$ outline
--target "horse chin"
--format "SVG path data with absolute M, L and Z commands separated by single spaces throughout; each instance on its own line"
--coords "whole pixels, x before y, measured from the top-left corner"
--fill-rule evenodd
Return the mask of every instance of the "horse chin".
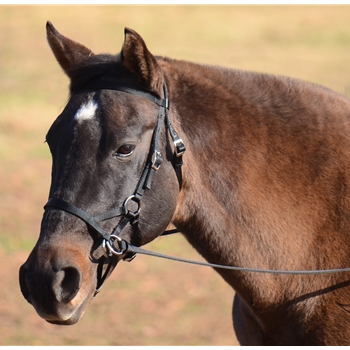
M 84 312 L 80 313 L 76 313 L 69 318 L 70 319 L 64 320 L 54 320 L 46 319 L 47 322 L 51 324 L 58 325 L 73 325 L 77 323 L 82 317 L 84 313 Z
M 77 323 L 83 316 L 92 297 L 91 292 L 83 299 L 79 294 L 72 301 L 66 304 L 62 305 L 63 304 L 57 305 L 54 314 L 48 314 L 42 311 L 43 309 L 38 308 L 34 305 L 33 305 L 37 312 L 39 316 L 51 324 L 60 325 L 72 325 Z
M 73 325 L 77 323 L 79 321 L 81 317 L 77 318 L 73 318 L 63 321 L 56 321 L 46 320 L 48 323 L 56 325 L 68 325 L 66 326 L 71 325 Z
M 46 316 L 38 314 L 43 318 L 49 323 L 57 325 L 72 325 L 77 323 L 83 316 L 85 312 L 88 303 L 84 303 L 83 305 L 74 311 L 73 312 L 72 314 L 68 315 L 63 315 L 65 314 L 59 312 L 57 316 L 54 317 L 45 315 Z

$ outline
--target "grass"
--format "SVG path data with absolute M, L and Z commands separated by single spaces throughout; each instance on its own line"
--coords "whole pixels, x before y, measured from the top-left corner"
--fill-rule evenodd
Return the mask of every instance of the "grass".
M 232 329 L 230 312 L 233 292 L 212 270 L 139 256 L 132 264 L 124 263 L 116 270 L 97 299 L 93 301 L 86 314 L 79 324 L 71 327 L 57 327 L 42 321 L 20 295 L 17 279 L 18 268 L 26 258 L 38 235 L 43 205 L 46 201 L 50 182 L 51 161 L 48 149 L 44 142 L 46 131 L 66 103 L 68 80 L 61 71 L 47 45 L 45 35 L 45 22 L 50 19 L 61 33 L 87 46 L 97 53 L 106 52 L 117 53 L 123 43 L 123 27 L 133 28 L 142 35 L 151 51 L 155 54 L 204 63 L 291 76 L 327 86 L 340 93 L 350 94 L 350 6 L 118 6 L 0 6 L 0 208 L 0 239 L 1 279 L 7 287 L 0 289 L 0 298 L 3 302 L 0 308 L 0 345 L 236 345 Z M 180 237 L 156 239 L 148 248 L 198 260 L 198 254 Z

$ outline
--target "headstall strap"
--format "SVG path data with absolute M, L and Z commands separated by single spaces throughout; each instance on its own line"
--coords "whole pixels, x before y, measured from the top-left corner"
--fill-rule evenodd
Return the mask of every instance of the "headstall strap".
M 51 197 L 43 209 L 47 210 L 58 209 L 69 213 L 79 218 L 96 231 L 102 238 L 102 244 L 109 262 L 105 272 L 102 273 L 102 264 L 99 265 L 98 273 L 99 277 L 95 295 L 97 294 L 104 281 L 111 272 L 116 263 L 112 257 L 116 255 L 124 255 L 123 261 L 132 261 L 136 255 L 136 252 L 129 248 L 129 244 L 119 236 L 123 230 L 129 223 L 132 227 L 138 223 L 141 206 L 141 200 L 145 191 L 150 189 L 154 173 L 160 169 L 162 162 L 162 157 L 160 149 L 160 142 L 162 127 L 165 123 L 166 128 L 169 132 L 174 144 L 174 167 L 179 183 L 180 190 L 182 186 L 182 176 L 181 167 L 183 163 L 182 157 L 186 149 L 182 139 L 178 135 L 171 121 L 169 114 L 169 110 L 170 106 L 168 96 L 167 87 L 164 79 L 163 94 L 165 98 L 159 98 L 148 92 L 138 90 L 120 83 L 108 81 L 101 81 L 92 83 L 82 90 L 97 90 L 106 89 L 119 91 L 139 96 L 148 100 L 158 105 L 159 109 L 157 123 L 153 133 L 148 159 L 145 167 L 135 190 L 134 194 L 126 198 L 122 206 L 108 211 L 93 217 L 85 211 L 61 199 Z M 99 222 L 111 219 L 120 216 L 122 217 L 112 233 L 110 234 L 103 230 Z M 129 210 L 129 205 L 131 201 L 137 203 L 137 209 L 134 211 Z M 175 233 L 179 231 L 173 230 L 163 234 Z

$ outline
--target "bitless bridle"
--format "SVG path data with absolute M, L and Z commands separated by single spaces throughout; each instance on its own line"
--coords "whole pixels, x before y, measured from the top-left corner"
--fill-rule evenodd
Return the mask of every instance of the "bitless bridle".
M 169 115 L 169 102 L 166 84 L 163 85 L 163 92 L 164 98 L 157 97 L 151 93 L 135 89 L 116 82 L 104 81 L 106 82 L 97 82 L 89 84 L 84 90 L 94 90 L 107 89 L 120 91 L 139 96 L 148 100 L 158 105 L 159 109 L 157 123 L 153 133 L 148 159 L 138 184 L 134 193 L 126 198 L 121 207 L 118 207 L 96 216 L 92 216 L 88 213 L 72 204 L 61 199 L 53 197 L 49 199 L 47 203 L 44 207 L 45 210 L 59 209 L 76 216 L 82 220 L 94 230 L 98 235 L 102 237 L 102 246 L 106 255 L 109 259 L 109 265 L 105 273 L 99 277 L 97 292 L 113 266 L 112 259 L 113 255 L 125 255 L 123 260 L 130 261 L 135 257 L 136 253 L 133 249 L 137 248 L 132 245 L 120 237 L 122 230 L 129 224 L 133 226 L 138 222 L 141 209 L 141 200 L 146 190 L 151 188 L 152 179 L 155 171 L 158 171 L 162 162 L 162 157 L 160 149 L 160 139 L 162 130 L 164 123 L 173 141 L 174 147 L 174 160 L 173 164 L 179 183 L 180 190 L 182 185 L 182 174 L 181 167 L 183 163 L 182 157 L 186 149 L 182 139 L 178 135 L 173 125 Z M 114 229 L 112 233 L 108 233 L 100 226 L 99 222 L 111 219 L 117 217 L 121 217 L 120 221 Z M 170 230 L 163 233 L 166 234 L 177 232 L 177 230 Z

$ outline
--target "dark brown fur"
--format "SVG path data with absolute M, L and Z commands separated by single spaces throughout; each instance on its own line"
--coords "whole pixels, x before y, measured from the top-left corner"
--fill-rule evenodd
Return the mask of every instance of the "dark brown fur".
M 188 148 L 184 158 L 182 191 L 178 192 L 177 182 L 168 151 L 168 161 L 159 172 L 158 184 L 166 194 L 157 189 L 153 198 L 145 201 L 145 213 L 140 223 L 145 222 L 136 243 L 144 244 L 156 238 L 170 221 L 176 226 L 204 258 L 213 263 L 237 266 L 296 270 L 350 267 L 350 100 L 320 86 L 283 77 L 205 66 L 187 62 L 152 56 L 140 36 L 131 30 L 127 30 L 121 56 L 95 55 L 88 49 L 61 36 L 52 26 L 48 24 L 48 40 L 58 61 L 71 79 L 71 93 L 77 92 L 90 79 L 113 79 L 127 82 L 161 95 L 163 75 L 168 85 L 172 121 Z M 234 327 L 239 341 L 243 345 L 350 345 L 350 281 L 348 273 L 304 276 L 273 275 L 217 270 L 236 292 L 233 310 Z M 44 221 L 40 240 L 21 272 L 23 290 L 24 273 L 46 269 L 39 258 L 43 249 L 52 249 L 51 239 L 56 242 L 55 253 L 59 255 L 66 239 L 62 232 L 71 232 L 67 242 L 72 242 L 74 235 L 85 234 L 80 251 L 89 251 L 93 242 L 82 223 L 61 213 L 56 219 L 64 228 L 53 231 L 48 220 Z M 81 297 L 84 303 L 91 297 L 97 265 L 86 259 L 81 268 L 83 277 L 82 289 L 90 290 Z M 131 103 L 135 111 L 143 109 L 149 124 L 155 125 L 150 118 L 155 109 L 147 103 L 133 99 Z M 120 110 L 126 115 L 131 113 L 122 102 L 115 101 L 113 95 L 125 100 L 122 94 L 102 93 L 111 104 L 109 111 L 114 109 L 113 104 L 121 103 Z M 77 196 L 73 188 L 70 195 L 86 210 L 97 208 Z M 147 208 L 164 206 L 158 203 L 170 203 L 157 217 Z M 74 254 L 64 253 L 65 260 L 75 260 Z M 130 123 L 134 117 L 128 117 L 118 126 Z M 136 238 L 127 233 L 125 238 L 132 242 Z M 62 185 L 60 190 L 64 198 L 67 189 Z M 46 313 L 40 312 L 42 316 L 50 320 Z M 164 148 L 167 139 L 163 134 Z M 51 194 L 56 190 L 52 184 Z M 59 322 L 56 315 L 53 320 Z

